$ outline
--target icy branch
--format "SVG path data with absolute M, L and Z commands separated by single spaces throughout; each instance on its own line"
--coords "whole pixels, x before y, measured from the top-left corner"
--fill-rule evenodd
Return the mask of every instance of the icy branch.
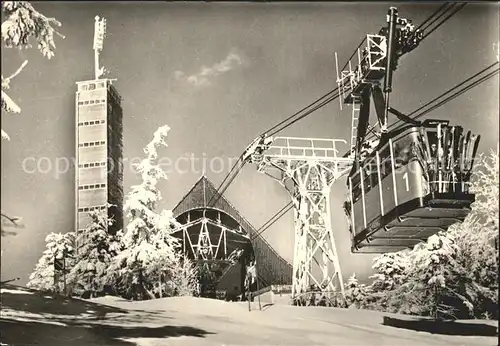
M 12 75 L 7 78 L 4 79 L 2 75 L 2 84 L 4 81 L 8 83 L 7 84 L 21 72 L 28 63 L 28 60 L 25 60 L 22 64 Z M 4 87 L 3 83 L 2 86 L 3 87 Z

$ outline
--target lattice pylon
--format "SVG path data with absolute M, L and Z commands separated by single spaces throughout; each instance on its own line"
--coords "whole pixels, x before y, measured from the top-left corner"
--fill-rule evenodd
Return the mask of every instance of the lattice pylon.
M 286 176 L 294 181 L 294 187 L 290 190 L 294 204 L 295 234 L 292 284 L 292 298 L 296 301 L 307 296 L 307 292 L 311 292 L 311 285 L 316 286 L 318 292 L 330 302 L 340 294 L 344 298 L 344 285 L 336 248 L 334 235 L 331 225 L 330 203 L 329 198 L 331 186 L 342 174 L 334 162 L 307 160 L 291 160 L 280 160 L 282 166 L 274 163 L 274 167 L 279 167 Z M 320 273 L 313 273 L 313 263 L 316 263 Z M 303 299 L 307 305 L 310 299 Z
M 332 139 L 287 137 L 277 137 L 272 140 L 271 144 L 267 143 L 254 155 L 250 155 L 251 162 L 257 164 L 259 171 L 265 173 L 280 182 L 291 195 L 293 200 L 295 221 L 295 233 L 292 284 L 292 298 L 297 303 L 303 302 L 302 298 L 307 297 L 307 292 L 311 292 L 311 284 L 317 287 L 313 290 L 315 296 L 320 293 L 320 302 L 325 300 L 335 304 L 338 293 L 344 298 L 344 286 L 331 224 L 330 205 L 329 198 L 331 186 L 335 180 L 348 173 L 354 163 L 352 158 L 338 156 L 337 143 L 347 144 L 346 140 Z M 320 273 L 316 274 L 313 270 L 313 264 L 317 264 Z M 278 169 L 278 176 L 269 172 Z M 306 304 L 312 301 L 306 298 Z

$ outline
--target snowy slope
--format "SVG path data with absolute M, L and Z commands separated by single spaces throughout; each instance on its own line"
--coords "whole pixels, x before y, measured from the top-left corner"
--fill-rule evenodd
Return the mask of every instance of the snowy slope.
M 11 345 L 124 345 L 154 346 L 159 345 L 356 345 L 486 345 L 491 346 L 497 344 L 495 321 L 461 322 L 461 334 L 480 334 L 484 335 L 446 335 L 442 333 L 432 333 L 383 325 L 384 317 L 393 317 L 392 324 L 410 321 L 413 329 L 417 319 L 368 311 L 324 308 L 319 307 L 301 308 L 283 305 L 266 306 L 261 312 L 256 301 L 252 305 L 252 311 L 248 311 L 248 303 L 230 303 L 208 299 L 185 297 L 169 298 L 139 302 L 130 302 L 114 297 L 107 297 L 86 301 L 45 295 L 38 292 L 9 287 L 8 289 L 2 288 L 2 314 L 1 318 L 2 342 Z

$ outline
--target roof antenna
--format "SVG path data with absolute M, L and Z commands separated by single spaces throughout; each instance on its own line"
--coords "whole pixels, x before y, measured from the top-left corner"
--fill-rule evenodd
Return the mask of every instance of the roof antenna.
M 104 73 L 104 67 L 99 67 L 99 55 L 103 48 L 103 44 L 104 38 L 106 34 L 106 19 L 96 16 L 95 19 L 94 38 L 93 47 L 94 51 L 95 67 L 95 79 L 98 80 Z

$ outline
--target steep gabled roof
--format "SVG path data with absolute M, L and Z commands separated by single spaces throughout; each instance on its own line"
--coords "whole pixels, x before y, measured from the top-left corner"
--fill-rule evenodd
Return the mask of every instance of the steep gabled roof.
M 260 271 L 266 271 L 268 284 L 279 283 L 291 283 L 292 269 L 291 264 L 278 254 L 272 247 L 257 231 L 239 212 L 226 198 L 224 195 L 216 196 L 218 190 L 209 179 L 203 174 L 189 191 L 173 209 L 173 213 L 174 217 L 178 217 L 185 212 L 192 209 L 207 208 L 210 201 L 210 208 L 221 210 L 237 221 L 245 232 L 250 236 Z M 215 196 L 212 201 L 210 200 Z
M 205 208 L 209 207 L 223 211 L 237 221 L 246 232 L 253 237 L 257 234 L 256 230 L 227 199 L 224 195 L 218 195 L 217 189 L 211 181 L 204 175 L 202 175 L 189 191 L 175 207 L 174 206 L 173 213 L 174 217 L 177 217 L 187 211 L 192 209 Z

